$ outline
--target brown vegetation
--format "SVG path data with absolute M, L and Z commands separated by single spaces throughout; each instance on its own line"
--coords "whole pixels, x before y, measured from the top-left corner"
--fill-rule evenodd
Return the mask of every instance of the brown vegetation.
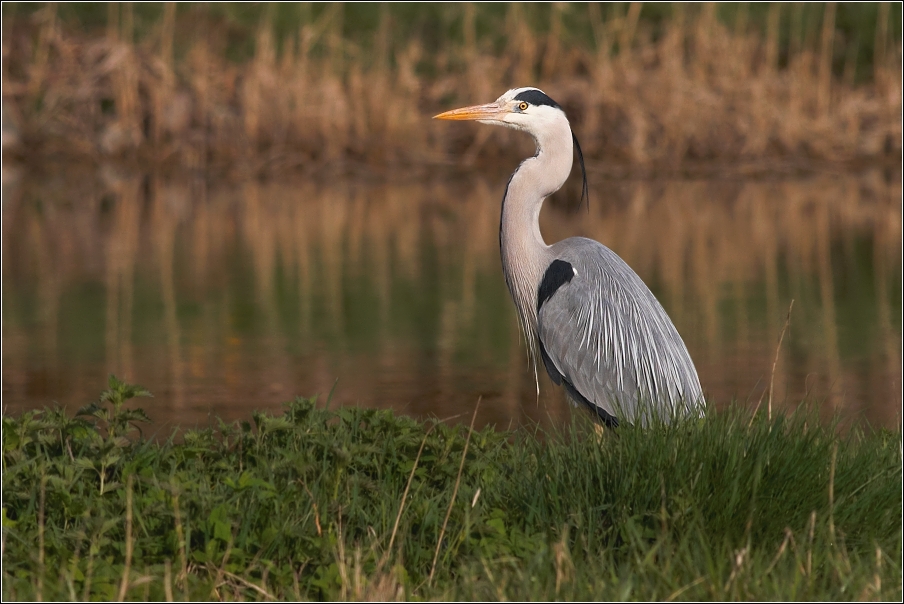
M 827 6 L 822 29 L 809 40 L 792 39 L 787 65 L 779 66 L 777 30 L 780 19 L 794 19 L 796 8 L 773 9 L 765 36 L 750 32 L 742 21 L 730 29 L 715 18 L 714 4 L 686 17 L 681 7 L 656 41 L 636 28 L 641 5 L 634 3 L 623 16 L 603 20 L 595 3 L 586 8 L 597 40 L 595 50 L 560 43 L 560 9 L 554 9 L 549 36 L 536 35 L 517 4 L 511 5 L 506 22 L 506 47 L 499 53 L 484 52 L 476 40 L 473 7 L 463 5 L 464 43 L 427 57 L 419 39 L 391 43 L 390 19 L 380 26 L 373 61 L 357 60 L 364 51 L 342 37 L 339 10 L 326 10 L 277 50 L 270 25 L 259 27 L 253 59 L 240 65 L 228 61 L 209 30 L 198 31 L 185 59 L 174 61 L 175 7 L 168 3 L 157 34 L 135 45 L 130 4 L 125 4 L 104 37 L 92 38 L 63 30 L 50 5 L 37 24 L 6 35 L 3 42 L 3 103 L 20 153 L 129 158 L 201 169 L 240 167 L 249 173 L 295 168 L 436 164 L 463 150 L 469 159 L 493 157 L 513 140 L 484 129 L 456 128 L 430 123 L 430 115 L 454 105 L 489 101 L 511 86 L 538 85 L 563 104 L 592 163 L 647 169 L 685 169 L 704 163 L 759 169 L 780 163 L 851 162 L 901 156 L 901 47 L 887 40 L 888 12 L 880 13 L 873 78 L 866 85 L 832 73 L 834 3 Z

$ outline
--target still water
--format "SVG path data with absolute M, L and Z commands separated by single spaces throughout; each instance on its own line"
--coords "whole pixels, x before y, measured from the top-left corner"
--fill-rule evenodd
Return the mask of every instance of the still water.
M 332 395 L 330 404 L 391 408 L 400 413 L 467 420 L 480 398 L 479 424 L 510 425 L 564 421 L 572 411 L 541 369 L 538 390 L 501 272 L 498 248 L 499 202 L 511 167 L 504 167 L 451 180 L 448 171 L 413 182 L 349 180 L 333 183 L 249 181 L 231 185 L 95 169 L 51 170 L 42 175 L 4 172 L 2 215 L 2 393 L 5 414 L 56 403 L 73 410 L 97 398 L 110 372 L 147 387 L 156 397 L 141 403 L 164 434 L 175 426 L 208 425 L 214 418 L 248 419 L 253 409 L 277 410 L 293 396 Z M 765 407 L 771 385 L 775 410 L 790 409 L 806 400 L 820 405 L 822 416 L 894 428 L 901 421 L 901 177 L 874 173 L 777 180 L 591 180 L 591 207 L 570 207 L 561 193 L 547 203 L 540 220 L 547 242 L 578 234 L 598 239 L 622 256 L 652 289 L 674 321 L 695 361 L 703 388 L 718 409 L 733 401 Z M 789 328 L 775 353 L 793 299 Z

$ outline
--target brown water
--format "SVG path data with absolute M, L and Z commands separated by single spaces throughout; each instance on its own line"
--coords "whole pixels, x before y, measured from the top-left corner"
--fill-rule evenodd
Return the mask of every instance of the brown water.
M 510 167 L 501 166 L 489 176 L 441 177 L 423 182 L 254 182 L 217 186 L 200 179 L 172 179 L 110 170 L 50 170 L 43 176 L 4 172 L 2 227 L 3 407 L 8 414 L 57 402 L 73 410 L 96 398 L 110 372 L 148 387 L 156 398 L 141 402 L 160 427 L 206 425 L 212 416 L 248 420 L 253 409 L 276 410 L 291 397 L 333 393 L 331 404 L 391 408 L 408 415 L 468 418 L 481 397 L 480 422 L 499 425 L 566 419 L 572 411 L 541 369 L 539 396 L 501 272 L 498 250 L 499 203 Z M 736 399 L 747 405 L 765 404 L 771 384 L 775 409 L 784 410 L 810 399 L 821 405 L 823 415 L 887 426 L 899 426 L 901 414 L 901 179 L 876 173 L 769 181 L 591 181 L 591 208 L 567 208 L 561 193 L 544 208 L 541 227 L 548 242 L 574 235 L 592 236 L 620 254 L 650 286 L 672 318 L 695 360 L 703 388 L 718 408 Z M 775 350 L 793 298 L 791 321 L 778 356 Z

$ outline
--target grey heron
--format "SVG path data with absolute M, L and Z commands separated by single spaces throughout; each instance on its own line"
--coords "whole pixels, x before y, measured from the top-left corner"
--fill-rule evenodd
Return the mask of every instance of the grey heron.
M 509 90 L 493 102 L 444 112 L 433 117 L 443 120 L 475 120 L 483 124 L 498 125 L 529 133 L 536 142 L 536 155 L 524 160 L 510 177 L 502 202 L 500 239 L 503 273 L 518 313 L 536 371 L 539 356 L 553 382 L 564 387 L 572 403 L 587 406 L 610 428 L 622 421 L 645 423 L 654 415 L 666 421 L 681 415 L 703 415 L 704 399 L 697 373 L 686 347 L 668 315 L 643 281 L 617 254 L 597 241 L 577 236 L 547 246 L 540 232 L 539 215 L 544 200 L 563 186 L 572 169 L 574 153 L 579 158 L 583 179 L 582 198 L 587 195 L 587 181 L 581 149 L 563 109 L 540 89 L 528 87 Z

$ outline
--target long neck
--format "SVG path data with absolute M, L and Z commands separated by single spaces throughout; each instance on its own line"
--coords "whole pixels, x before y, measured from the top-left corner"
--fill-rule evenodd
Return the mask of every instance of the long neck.
M 503 202 L 500 232 L 500 240 L 503 269 L 508 286 L 518 311 L 530 347 L 533 353 L 537 323 L 536 299 L 538 287 L 547 266 L 552 259 L 552 255 L 542 237 L 539 225 L 539 215 L 544 199 L 562 187 L 571 170 L 573 158 L 571 130 L 563 116 L 564 127 L 556 128 L 554 134 L 542 138 L 536 137 L 538 154 L 524 161 L 511 177 Z

